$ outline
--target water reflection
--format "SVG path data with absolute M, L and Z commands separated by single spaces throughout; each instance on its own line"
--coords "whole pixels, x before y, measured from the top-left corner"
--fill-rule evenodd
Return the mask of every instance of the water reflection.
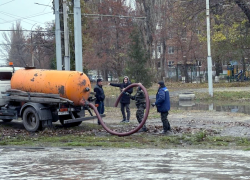
M 242 104 L 236 105 L 231 105 L 227 102 L 223 102 L 223 104 L 220 103 L 222 102 L 216 102 L 208 104 L 207 104 L 200 102 L 199 103 L 195 102 L 185 102 L 183 107 L 183 103 L 177 102 L 171 102 L 171 109 L 174 110 L 172 109 L 178 110 L 176 109 L 183 110 L 208 110 L 213 111 L 211 110 L 222 112 L 228 112 L 239 113 L 250 114 L 250 105 L 240 105 Z
M 191 100 L 180 100 L 179 102 L 179 106 L 182 107 L 190 107 L 195 106 L 195 102 Z
M 249 105 L 243 104 L 234 105 L 230 105 L 231 102 L 226 102 L 226 101 L 222 103 L 223 102 L 216 102 L 208 104 L 207 104 L 203 102 L 196 102 L 192 100 L 190 101 L 171 101 L 171 109 L 174 110 L 208 110 L 213 111 L 228 112 L 239 113 L 250 114 L 250 103 Z M 114 106 L 116 99 L 117 98 L 106 98 L 105 101 L 105 106 L 108 107 L 114 107 Z M 135 103 L 132 99 L 131 101 L 130 106 L 130 108 L 136 108 Z M 155 102 L 155 99 L 150 99 L 151 102 Z

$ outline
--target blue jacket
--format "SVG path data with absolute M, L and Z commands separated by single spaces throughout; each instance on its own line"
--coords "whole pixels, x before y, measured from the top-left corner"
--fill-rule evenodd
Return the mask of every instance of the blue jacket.
M 169 92 L 167 88 L 168 87 L 162 87 L 160 88 L 159 88 L 157 93 L 156 96 L 156 100 L 155 104 L 157 108 L 157 111 L 160 112 L 168 112 L 170 109 L 170 101 Z

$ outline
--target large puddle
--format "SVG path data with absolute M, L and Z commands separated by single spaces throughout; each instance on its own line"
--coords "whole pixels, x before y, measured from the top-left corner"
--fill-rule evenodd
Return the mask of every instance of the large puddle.
M 136 179 L 140 180 L 149 179 L 168 179 L 203 180 L 224 179 L 228 180 L 235 179 L 250 179 L 250 153 L 246 151 L 228 150 L 196 150 L 178 149 L 174 150 L 168 149 L 98 149 L 70 148 L 66 149 L 56 148 L 37 148 L 32 149 L 26 148 L 0 148 L 0 167 L 1 179 L 59 179 L 81 179 L 85 180 L 90 179 Z

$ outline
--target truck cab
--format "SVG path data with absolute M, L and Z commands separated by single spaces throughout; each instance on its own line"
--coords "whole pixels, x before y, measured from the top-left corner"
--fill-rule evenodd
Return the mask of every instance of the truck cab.
M 1 92 L 5 92 L 11 88 L 11 87 L 10 83 L 11 79 L 12 76 L 15 71 L 16 70 L 21 69 L 25 69 L 22 67 L 15 67 L 7 66 L 9 67 L 5 66 L 0 66 L 0 107 L 3 106 L 9 102 L 7 102 L 8 100 L 3 98 L 3 96 L 6 96 L 6 94 L 2 94 Z

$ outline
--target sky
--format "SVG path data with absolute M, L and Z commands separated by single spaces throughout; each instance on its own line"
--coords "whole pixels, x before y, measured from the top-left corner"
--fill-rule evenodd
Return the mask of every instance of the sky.
M 12 26 L 17 20 L 21 20 L 21 25 L 25 30 L 29 30 L 33 29 L 33 31 L 36 26 L 46 27 L 44 26 L 46 22 L 50 22 L 55 19 L 55 14 L 54 16 L 53 11 L 51 8 L 52 4 L 52 0 L 0 0 L 0 30 L 10 30 Z M 135 0 L 127 0 L 127 4 L 129 5 L 133 5 L 133 1 Z M 0 31 L 0 44 L 2 41 L 1 42 L 2 35 L 2 31 Z M 39 4 L 34 4 L 37 3 Z
M 55 19 L 55 15 L 53 14 L 52 5 L 52 0 L 0 0 L 0 29 L 3 30 L 10 29 L 15 22 L 19 20 L 21 21 L 21 24 L 24 29 L 31 30 L 31 29 L 34 24 L 34 27 L 39 25 L 43 27 L 45 22 L 50 22 Z M 37 3 L 39 4 L 34 4 Z
M 0 44 L 2 44 L 3 40 L 2 35 L 4 31 L 2 30 L 10 30 L 13 25 L 16 21 L 20 20 L 21 21 L 21 25 L 24 30 L 34 30 L 36 26 L 38 26 L 45 27 L 45 23 L 47 22 L 51 22 L 55 19 L 55 15 L 53 14 L 52 5 L 52 0 L 0 0 Z M 2 61 L 3 61 L 2 57 L 0 57 L 0 64 L 2 59 Z M 39 3 L 40 5 L 36 4 L 34 3 Z
M 52 1 L 54 0 L 0 0 L 0 48 L 4 40 L 2 36 L 3 32 L 5 32 L 10 33 L 7 31 L 3 31 L 6 30 L 11 30 L 12 26 L 17 22 L 15 21 L 21 21 L 21 25 L 24 30 L 33 30 L 38 26 L 45 27 L 46 22 L 51 22 L 56 19 L 54 13 L 53 15 L 52 5 Z M 127 0 L 127 4 L 130 5 L 134 3 L 134 0 Z M 0 64 L 4 61 L 0 55 Z

